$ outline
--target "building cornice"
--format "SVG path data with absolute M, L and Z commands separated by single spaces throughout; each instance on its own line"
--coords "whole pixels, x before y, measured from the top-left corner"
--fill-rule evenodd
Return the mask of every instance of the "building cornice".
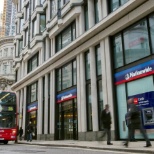
M 13 43 L 14 39 L 14 37 L 12 36 L 8 36 L 10 37 L 4 37 L 0 38 L 0 46 L 5 45 L 3 44 Z

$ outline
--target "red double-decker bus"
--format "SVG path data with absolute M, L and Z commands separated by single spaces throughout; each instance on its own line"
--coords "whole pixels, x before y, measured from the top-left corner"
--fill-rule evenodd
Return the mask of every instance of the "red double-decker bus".
M 0 142 L 7 144 L 9 140 L 10 141 L 16 141 L 17 139 L 17 115 L 16 113 L 17 109 L 16 94 L 12 92 L 2 91 L 0 91 Z

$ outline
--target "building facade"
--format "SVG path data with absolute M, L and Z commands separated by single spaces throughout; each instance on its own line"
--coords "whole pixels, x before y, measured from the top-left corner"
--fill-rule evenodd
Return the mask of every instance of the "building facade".
M 154 119 L 153 88 L 153 74 L 154 32 L 154 0 L 148 0 L 57 0 L 12 0 L 16 5 L 17 12 L 16 17 L 15 55 L 14 64 L 16 75 L 16 83 L 12 86 L 12 90 L 16 91 L 18 99 L 19 113 L 19 125 L 25 129 L 28 121 L 32 122 L 35 132 L 35 139 L 42 140 L 97 140 L 102 133 L 101 112 L 107 102 L 110 106 L 112 121 L 112 126 L 111 128 L 113 140 L 123 139 L 126 137 L 127 129 L 125 122 L 125 114 L 127 111 L 127 99 L 133 97 L 136 104 L 140 106 L 144 125 L 151 139 L 154 139 Z M 136 138 L 141 138 L 140 134 L 136 133 Z
M 4 38 L 0 38 L 0 90 L 6 90 L 10 91 L 11 90 L 11 86 L 15 83 L 15 74 L 13 66 L 14 48 L 13 37 L 2 37 Z

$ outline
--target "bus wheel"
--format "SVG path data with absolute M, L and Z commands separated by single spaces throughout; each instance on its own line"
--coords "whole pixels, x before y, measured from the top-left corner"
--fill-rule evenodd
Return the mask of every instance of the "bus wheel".
M 4 141 L 4 144 L 8 144 L 8 141 Z

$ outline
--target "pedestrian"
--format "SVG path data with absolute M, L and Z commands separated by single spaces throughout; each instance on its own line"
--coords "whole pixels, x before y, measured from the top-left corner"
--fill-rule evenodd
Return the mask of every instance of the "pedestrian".
M 31 122 L 32 121 L 30 121 L 26 128 L 27 132 L 27 142 L 30 141 L 31 143 L 32 139 L 33 128 Z
M 112 124 L 111 119 L 111 115 L 109 109 L 109 105 L 107 104 L 106 103 L 105 108 L 102 112 L 101 114 L 101 118 L 104 130 L 102 137 L 104 137 L 107 133 L 107 145 L 113 145 L 113 143 L 111 143 L 111 122 Z
M 21 142 L 22 139 L 23 131 L 22 127 L 20 127 L 19 132 L 19 139 Z
M 135 99 L 132 98 L 128 99 L 129 112 L 131 125 L 131 130 L 129 131 L 128 132 L 128 136 L 126 142 L 125 141 L 124 146 L 128 147 L 128 146 L 130 139 L 130 131 L 131 133 L 133 128 L 134 130 L 136 129 L 140 129 L 140 131 L 142 134 L 146 142 L 146 146 L 144 147 L 148 147 L 152 146 L 150 141 L 142 125 L 141 118 L 141 114 L 138 107 L 134 104 L 134 100 Z
M 130 114 L 128 111 L 125 115 L 125 121 L 128 128 L 129 133 L 130 137 L 130 141 L 132 142 L 136 142 L 135 137 L 135 128 L 134 130 L 131 124 L 130 115 Z

